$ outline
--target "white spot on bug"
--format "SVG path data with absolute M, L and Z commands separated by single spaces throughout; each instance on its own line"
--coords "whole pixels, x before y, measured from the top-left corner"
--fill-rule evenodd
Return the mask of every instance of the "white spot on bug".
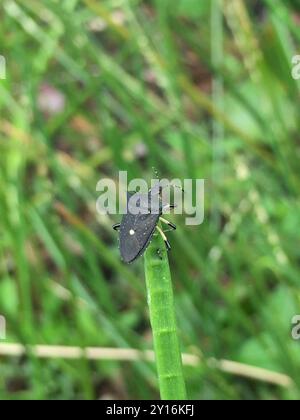
M 135 232 L 132 228 L 129 232 L 129 233 L 131 236 L 135 235 Z

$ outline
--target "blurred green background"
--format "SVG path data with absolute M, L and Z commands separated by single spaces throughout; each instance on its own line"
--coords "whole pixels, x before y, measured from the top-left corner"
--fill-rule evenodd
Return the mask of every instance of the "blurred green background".
M 118 179 L 118 170 L 127 170 L 130 177 L 152 178 L 154 166 L 163 178 L 206 178 L 205 221 L 202 226 L 186 227 L 182 216 L 171 216 L 179 230 L 169 236 L 173 249 L 170 256 L 182 350 L 200 357 L 198 366 L 185 366 L 189 397 L 196 399 L 298 399 L 300 395 L 300 346 L 291 337 L 291 318 L 300 311 L 299 267 L 300 263 L 299 229 L 300 83 L 292 78 L 292 57 L 300 52 L 300 8 L 297 1 L 187 0 L 1 0 L 0 54 L 7 59 L 6 80 L 0 80 L 0 312 L 7 320 L 7 340 L 0 343 L 0 350 L 6 344 L 71 346 L 145 350 L 153 348 L 146 301 L 142 259 L 132 266 L 124 266 L 119 259 L 117 235 L 110 228 L 119 218 L 97 215 L 95 206 L 98 195 L 95 184 L 102 178 Z M 59 354 L 44 360 L 29 350 L 25 356 L 0 355 L 0 399 L 149 399 L 158 397 L 155 367 L 151 362 L 141 361 L 66 359 Z M 253 378 L 243 377 L 248 367 L 237 365 L 236 372 L 225 372 L 223 359 L 269 370 L 270 376 L 249 368 Z

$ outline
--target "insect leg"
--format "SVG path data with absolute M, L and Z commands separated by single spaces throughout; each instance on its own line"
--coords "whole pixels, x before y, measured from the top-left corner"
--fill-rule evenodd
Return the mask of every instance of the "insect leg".
M 168 225 L 171 229 L 175 230 L 177 229 L 176 225 L 161 217 L 160 216 L 160 220 L 164 223 Z
M 178 206 L 175 205 L 168 204 L 164 205 L 162 210 L 163 210 L 164 213 L 165 211 L 174 209 Z
M 172 250 L 171 249 L 171 246 L 166 236 L 162 230 L 158 225 L 157 227 L 156 227 L 158 231 L 161 235 L 166 245 L 168 251 Z
M 175 188 L 180 189 L 184 194 L 185 192 L 185 191 L 182 186 L 179 186 L 175 184 L 171 183 L 170 185 L 174 187 Z
M 112 228 L 117 231 L 120 229 L 121 224 L 119 223 L 118 223 L 114 225 L 113 224 Z

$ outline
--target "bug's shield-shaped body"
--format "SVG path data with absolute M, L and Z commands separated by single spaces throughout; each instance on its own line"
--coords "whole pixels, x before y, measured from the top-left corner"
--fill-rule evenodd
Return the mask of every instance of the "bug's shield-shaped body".
M 161 205 L 150 192 L 147 194 L 132 194 L 128 193 L 127 202 L 127 214 L 123 217 L 120 228 L 120 251 L 122 260 L 126 263 L 130 263 L 134 261 L 143 254 L 150 242 L 157 226 L 161 213 Z M 131 204 L 131 199 L 133 200 L 134 204 Z

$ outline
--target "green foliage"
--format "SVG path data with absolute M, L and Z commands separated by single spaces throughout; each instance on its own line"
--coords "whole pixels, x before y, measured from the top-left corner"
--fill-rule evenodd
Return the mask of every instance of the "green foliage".
M 196 0 L 178 0 L 176 3 L 175 10 L 178 15 L 184 17 L 197 18 L 204 15 L 207 12 L 209 12 L 210 5 L 209 2 L 200 2 Z M 169 7 L 170 5 L 170 9 L 174 3 L 170 2 Z
M 300 82 L 291 77 L 293 55 L 300 53 L 299 18 L 297 2 L 266 0 L 262 2 L 228 0 L 222 2 L 192 1 L 168 2 L 149 0 L 44 0 L 10 0 L 1 2 L 0 52 L 7 60 L 7 80 L 0 80 L 0 313 L 7 317 L 7 341 L 13 343 L 153 349 L 147 307 L 142 260 L 131 266 L 125 266 L 120 262 L 116 236 L 110 227 L 118 218 L 98 216 L 95 209 L 97 181 L 105 177 L 118 180 L 118 170 L 127 170 L 130 178 L 138 177 L 151 178 L 153 165 L 163 178 L 206 178 L 205 223 L 196 227 L 185 226 L 183 217 L 173 216 L 179 230 L 171 236 L 172 248 L 170 258 L 177 316 L 183 351 L 202 355 L 199 367 L 184 367 L 188 393 L 192 399 L 291 399 L 300 397 L 299 344 L 291 340 L 291 316 L 300 311 L 299 286 L 299 200 Z M 30 354 L 21 358 L 0 358 L 0 399 L 33 399 L 158 398 L 155 364 L 146 361 L 124 362 L 120 361 L 42 360 Z M 289 376 L 295 384 L 288 389 L 222 372 L 209 363 L 212 358 L 233 360 L 275 370 Z M 224 17 L 224 31 L 215 23 Z

